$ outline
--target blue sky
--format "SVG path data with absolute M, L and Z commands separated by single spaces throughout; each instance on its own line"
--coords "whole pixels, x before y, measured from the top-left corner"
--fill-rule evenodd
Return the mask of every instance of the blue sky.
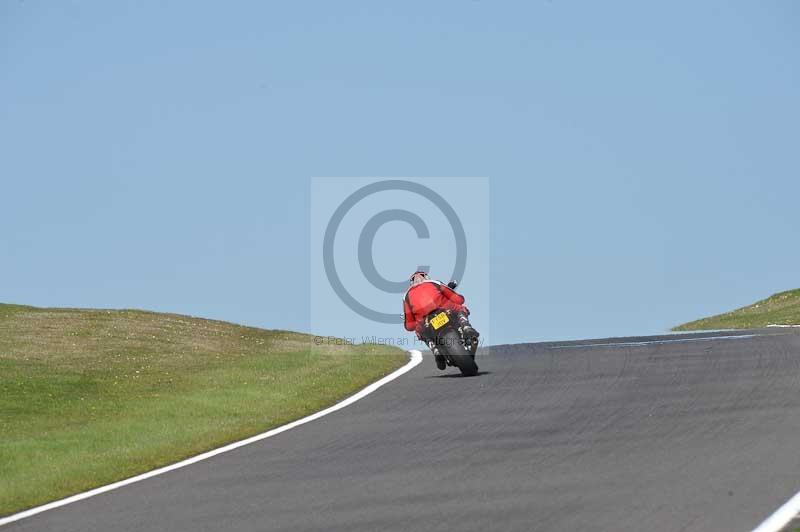
M 493 343 L 656 332 L 689 319 L 743 305 L 773 292 L 800 286 L 798 234 L 800 87 L 800 8 L 795 2 L 506 2 L 300 3 L 108 2 L 27 0 L 0 2 L 0 301 L 48 306 L 131 307 L 187 313 L 273 328 L 310 329 L 309 179 L 313 176 L 488 176 L 491 184 L 491 327 Z

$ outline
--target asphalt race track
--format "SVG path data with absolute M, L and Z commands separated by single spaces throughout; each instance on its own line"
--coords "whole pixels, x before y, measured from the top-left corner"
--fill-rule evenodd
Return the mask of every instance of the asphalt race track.
M 157 477 L 10 524 L 2 532 L 235 531 L 517 530 L 522 531 L 748 531 L 800 490 L 800 331 L 785 328 L 732 333 L 500 346 L 480 358 L 482 374 L 471 379 L 437 371 L 429 356 L 415 369 L 348 408 L 269 439 Z

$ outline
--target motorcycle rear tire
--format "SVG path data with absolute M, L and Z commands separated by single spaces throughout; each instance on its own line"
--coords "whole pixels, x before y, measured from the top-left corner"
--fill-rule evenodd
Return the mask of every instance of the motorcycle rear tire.
M 475 376 L 478 372 L 478 367 L 473 358 L 464 346 L 461 337 L 456 331 L 451 329 L 445 332 L 443 336 L 443 345 L 439 348 L 446 350 L 454 364 L 459 368 L 463 376 Z

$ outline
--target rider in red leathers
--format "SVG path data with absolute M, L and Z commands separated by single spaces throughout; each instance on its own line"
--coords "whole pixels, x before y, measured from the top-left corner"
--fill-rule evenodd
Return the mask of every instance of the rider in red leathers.
M 480 335 L 469 323 L 467 318 L 469 311 L 464 304 L 465 298 L 456 292 L 449 286 L 431 279 L 425 271 L 417 271 L 410 277 L 410 286 L 403 299 L 405 330 L 417 332 L 417 337 L 426 342 L 434 354 L 437 367 L 442 371 L 446 366 L 445 357 L 439 354 L 434 341 L 423 337 L 421 332 L 426 316 L 438 310 L 448 309 L 456 312 L 465 338 L 476 338 Z M 451 282 L 452 287 L 456 284 Z

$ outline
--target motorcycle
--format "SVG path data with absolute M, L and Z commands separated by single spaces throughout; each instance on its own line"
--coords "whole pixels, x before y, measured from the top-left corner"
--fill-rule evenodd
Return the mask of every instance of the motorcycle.
M 444 356 L 447 365 L 458 367 L 463 376 L 475 376 L 478 372 L 478 367 L 475 361 L 475 355 L 479 343 L 478 338 L 465 338 L 463 332 L 457 312 L 445 309 L 440 309 L 429 314 L 424 320 L 423 329 L 424 337 L 432 339 L 439 353 Z

